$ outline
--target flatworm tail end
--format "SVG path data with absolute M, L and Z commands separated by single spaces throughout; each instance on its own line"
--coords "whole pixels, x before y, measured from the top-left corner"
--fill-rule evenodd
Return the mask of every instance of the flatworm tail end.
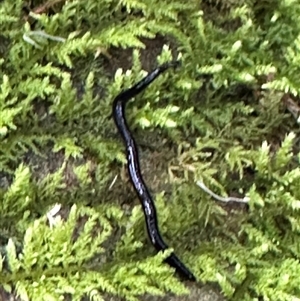
M 196 277 L 193 274 L 183 263 L 176 255 L 175 253 L 172 253 L 169 257 L 165 259 L 166 264 L 167 263 L 174 268 L 175 268 L 178 273 L 184 278 L 191 281 L 196 281 Z

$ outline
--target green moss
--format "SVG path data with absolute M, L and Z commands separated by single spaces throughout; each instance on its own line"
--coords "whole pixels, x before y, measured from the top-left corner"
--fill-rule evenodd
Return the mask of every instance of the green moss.
M 0 232 L 1 238 L 0 282 L 6 291 L 14 290 L 25 300 L 61 300 L 65 294 L 78 301 L 85 295 L 100 301 L 105 292 L 132 300 L 143 294 L 187 293 L 185 286 L 175 278 L 172 269 L 161 262 L 167 254 L 154 255 L 154 251 L 147 242 L 141 208 L 137 203 L 126 207 L 136 197 L 126 189 L 130 185 L 120 177 L 114 182 L 116 176 L 122 173 L 125 160 L 124 151 L 111 118 L 111 102 L 119 92 L 145 75 L 143 51 L 152 52 L 141 42 L 163 36 L 174 46 L 163 45 L 160 56 L 152 58 L 151 66 L 177 58 L 182 59 L 182 68 L 165 74 L 128 106 L 128 119 L 139 143 L 146 145 L 159 160 L 142 152 L 144 172 L 154 187 L 161 229 L 168 242 L 193 271 L 201 282 L 217 282 L 224 295 L 232 300 L 294 300 L 299 294 L 299 209 L 300 189 L 299 148 L 296 136 L 300 129 L 292 115 L 285 111 L 283 100 L 290 93 L 296 96 L 300 93 L 299 59 L 300 5 L 292 1 L 190 1 L 186 5 L 179 1 L 157 0 L 135 1 L 71 1 L 50 6 L 41 14 L 33 14 L 34 8 L 42 3 L 33 1 L 29 17 L 22 9 L 23 1 L 1 1 L 0 72 L 0 153 L 1 181 Z M 195 184 L 200 180 L 219 195 L 249 196 L 249 206 L 227 204 L 221 206 Z M 123 71 L 113 64 L 117 56 L 127 51 L 132 58 L 132 66 Z M 58 215 L 51 216 L 52 209 L 56 203 L 62 205 Z

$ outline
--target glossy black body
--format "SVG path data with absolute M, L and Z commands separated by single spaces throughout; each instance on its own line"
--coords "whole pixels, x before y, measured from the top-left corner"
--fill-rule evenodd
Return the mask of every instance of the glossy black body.
M 172 62 L 160 66 L 154 70 L 132 87 L 122 92 L 114 99 L 113 106 L 113 118 L 126 147 L 127 159 L 127 165 L 130 178 L 132 184 L 142 205 L 149 237 L 153 245 L 157 251 L 162 251 L 168 249 L 168 247 L 161 236 L 159 231 L 156 210 L 154 202 L 143 179 L 140 168 L 138 151 L 136 143 L 129 129 L 125 116 L 125 107 L 127 102 L 142 91 L 162 73 L 170 67 L 176 67 L 179 62 Z M 165 261 L 171 266 L 175 268 L 181 275 L 190 280 L 195 281 L 195 277 L 173 252 Z

